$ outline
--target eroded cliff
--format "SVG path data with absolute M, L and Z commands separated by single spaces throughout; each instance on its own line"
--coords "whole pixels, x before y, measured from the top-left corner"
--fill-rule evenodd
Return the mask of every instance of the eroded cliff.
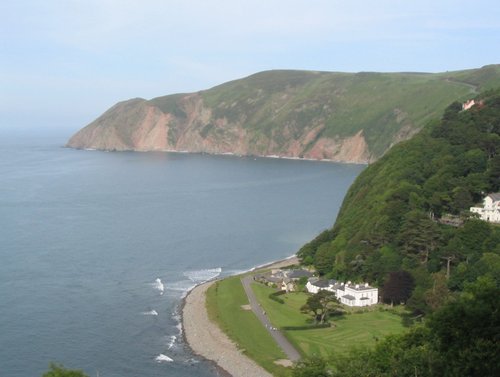
M 375 160 L 394 144 L 415 134 L 433 115 L 441 111 L 448 102 L 470 96 L 471 86 L 452 80 L 453 74 L 397 74 L 363 73 L 355 74 L 295 71 L 267 71 L 196 93 L 171 95 L 148 100 L 138 98 L 118 103 L 93 122 L 75 134 L 67 143 L 67 147 L 121 151 L 126 150 L 149 151 L 181 151 L 226 154 L 272 156 L 326 160 L 342 162 L 365 163 Z M 500 68 L 488 69 L 490 82 L 500 81 Z M 463 79 L 465 72 L 477 74 L 475 70 L 456 72 Z M 479 82 L 475 89 L 482 89 Z

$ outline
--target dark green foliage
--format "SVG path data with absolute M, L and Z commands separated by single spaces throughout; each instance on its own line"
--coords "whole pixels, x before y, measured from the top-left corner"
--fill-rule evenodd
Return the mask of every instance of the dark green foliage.
M 405 303 L 411 295 L 415 285 L 414 280 L 411 274 L 406 271 L 397 271 L 395 272 L 391 272 L 385 282 L 383 290 L 383 301 L 390 304 L 399 303 Z
M 389 272 L 407 270 L 415 279 L 415 288 L 407 303 L 418 312 L 430 312 L 442 304 L 429 291 L 433 286 L 433 279 L 441 275 L 432 275 L 441 271 L 447 276 L 448 285 L 451 290 L 461 290 L 466 282 L 474 281 L 482 273 L 475 266 L 485 253 L 500 252 L 500 228 L 467 216 L 470 207 L 481 202 L 486 193 L 499 191 L 500 187 L 500 90 L 494 90 L 476 99 L 477 104 L 469 110 L 462 111 L 460 102 L 454 103 L 447 108 L 440 122 L 431 123 L 412 139 L 394 146 L 385 156 L 362 172 L 348 191 L 333 229 L 325 231 L 299 251 L 299 256 L 313 262 L 319 272 L 340 279 L 366 279 L 382 286 Z M 440 224 L 441 216 L 454 216 L 464 224 L 457 227 Z
M 317 251 L 320 246 L 333 240 L 334 236 L 333 232 L 329 230 L 326 230 L 321 233 L 313 240 L 306 244 L 298 251 L 297 256 L 302 259 L 303 264 L 309 264 L 311 263 L 306 263 L 308 260 L 313 261 L 313 258 Z
M 67 369 L 63 366 L 59 364 L 51 363 L 49 366 L 49 371 L 45 372 L 42 377 L 88 377 L 87 375 L 82 372 L 84 371 L 77 370 L 73 370 Z
M 500 290 L 495 282 L 487 278 L 481 278 L 474 284 L 468 287 L 463 295 L 456 301 L 450 303 L 437 312 L 429 319 L 428 326 L 432 335 L 432 346 L 439 355 L 440 363 L 443 369 L 443 376 L 498 376 L 500 372 L 500 365 L 497 358 L 500 353 L 500 302 L 499 298 Z
M 328 316 L 333 312 L 337 310 L 341 306 L 339 300 L 336 298 L 335 293 L 325 290 L 320 290 L 319 292 L 308 297 L 306 303 L 302 306 L 301 311 L 305 313 L 311 313 L 315 322 L 316 323 L 323 324 L 328 320 Z

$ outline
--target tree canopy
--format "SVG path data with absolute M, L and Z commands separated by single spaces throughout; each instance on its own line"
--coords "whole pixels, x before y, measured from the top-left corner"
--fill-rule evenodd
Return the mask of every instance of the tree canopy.
M 52 363 L 49 366 L 49 371 L 45 372 L 42 377 L 88 377 L 87 375 L 82 372 L 84 371 L 78 370 L 74 370 L 66 369 L 63 365 Z
M 446 275 L 446 284 L 451 291 L 461 291 L 466 283 L 474 281 L 486 269 L 483 257 L 487 254 L 500 255 L 500 227 L 475 219 L 469 212 L 469 207 L 481 202 L 486 194 L 500 191 L 500 89 L 480 95 L 475 99 L 476 105 L 464 112 L 459 102 L 453 103 L 446 110 L 440 121 L 432 121 L 410 140 L 396 145 L 380 160 L 366 168 L 355 181 L 347 193 L 334 226 L 300 249 L 298 256 L 316 267 L 320 274 L 337 279 L 369 281 L 384 290 L 390 281 L 391 272 L 405 271 L 412 275 L 415 285 L 407 304 L 420 312 L 430 312 L 437 308 L 438 301 L 427 302 L 432 295 L 435 278 L 441 278 L 436 273 L 443 271 Z M 452 219 L 452 226 L 443 219 Z
M 312 313 L 315 322 L 323 324 L 328 318 L 330 314 L 341 306 L 339 301 L 336 297 L 335 293 L 327 290 L 321 290 L 314 295 L 309 296 L 305 304 L 301 307 L 301 311 L 307 313 Z

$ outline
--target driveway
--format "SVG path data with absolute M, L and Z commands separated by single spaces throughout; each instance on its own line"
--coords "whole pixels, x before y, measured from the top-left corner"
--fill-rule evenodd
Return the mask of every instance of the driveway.
M 241 279 L 243 287 L 245 291 L 249 301 L 252 310 L 278 344 L 282 349 L 287 356 L 291 361 L 298 361 L 301 357 L 299 353 L 286 338 L 281 331 L 273 328 L 269 319 L 258 302 L 250 285 L 253 281 L 253 275 L 247 275 Z

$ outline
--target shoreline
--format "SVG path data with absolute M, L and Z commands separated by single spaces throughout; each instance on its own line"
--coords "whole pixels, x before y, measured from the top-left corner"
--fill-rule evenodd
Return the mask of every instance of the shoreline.
M 272 375 L 239 350 L 234 342 L 228 338 L 226 334 L 220 329 L 218 325 L 210 320 L 205 305 L 205 293 L 207 289 L 219 279 L 217 278 L 198 285 L 189 291 L 182 301 L 181 306 L 181 315 L 182 335 L 185 342 L 195 355 L 199 356 L 213 363 L 220 372 L 222 376 L 263 377 Z M 235 275 L 236 276 L 263 269 L 286 267 L 298 263 L 298 259 L 295 254 L 287 258 L 257 266 L 245 272 Z
M 74 147 L 66 144 L 61 147 L 69 149 L 88 151 L 111 152 L 125 152 L 148 153 L 161 153 L 184 154 L 192 154 L 242 158 L 255 158 L 300 161 L 333 163 L 351 165 L 368 165 L 375 162 L 371 160 L 355 161 L 348 160 L 328 159 L 325 158 L 321 159 L 308 158 L 291 156 L 273 155 L 252 155 L 254 154 L 242 155 L 231 152 L 211 152 L 199 151 L 177 150 L 163 149 L 151 150 L 129 149 L 104 149 L 89 147 Z

